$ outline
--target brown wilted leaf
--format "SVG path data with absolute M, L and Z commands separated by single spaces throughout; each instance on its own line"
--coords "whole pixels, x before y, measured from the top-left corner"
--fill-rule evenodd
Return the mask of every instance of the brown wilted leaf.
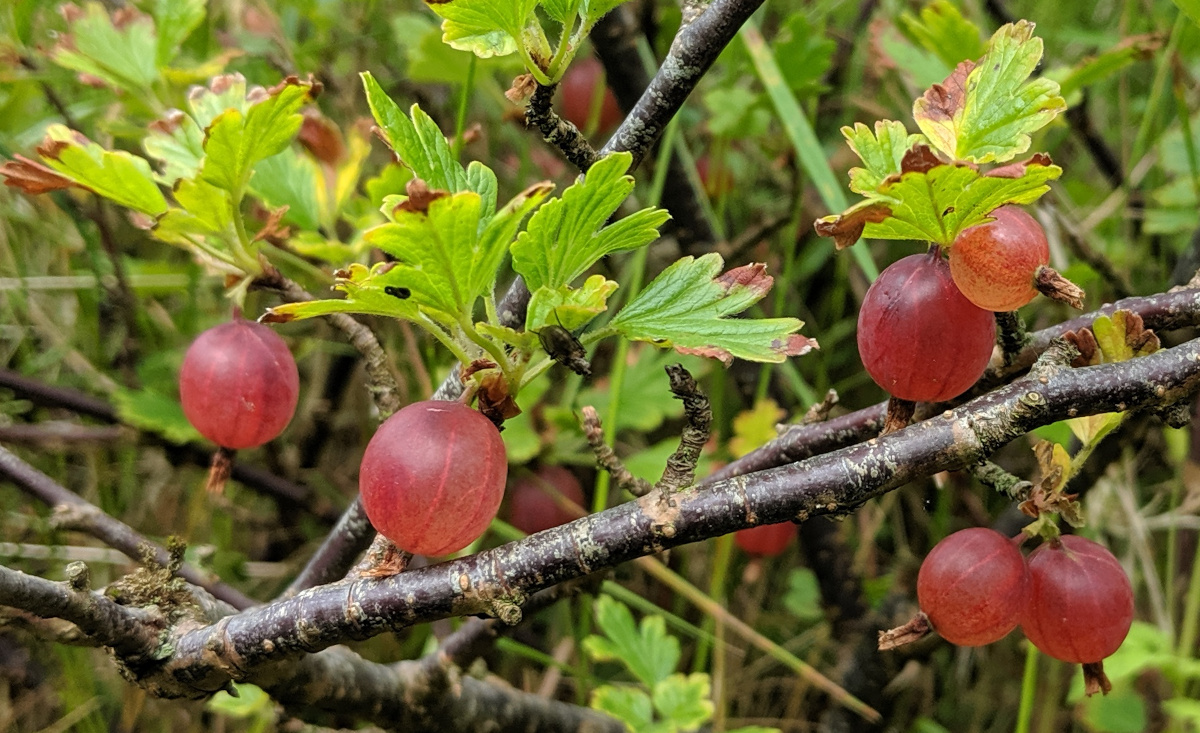
M 505 97 L 511 102 L 515 104 L 523 104 L 533 94 L 537 87 L 537 82 L 531 74 L 526 73 L 515 77 L 510 87 L 505 93 Z
M 303 120 L 297 139 L 300 144 L 321 163 L 330 166 L 334 166 L 344 157 L 345 149 L 340 131 L 335 124 L 321 115 L 319 111 L 310 108 L 303 111 Z
M 1092 331 L 1086 327 L 1077 331 L 1069 331 L 1062 335 L 1064 339 L 1072 343 L 1080 351 L 1080 356 L 1071 362 L 1071 367 L 1080 367 L 1100 364 L 1100 359 L 1097 341 Z
M 0 175 L 5 176 L 5 185 L 20 190 L 25 193 L 33 195 L 66 189 L 77 185 L 74 181 L 43 164 L 32 160 L 20 155 L 16 155 L 13 160 L 0 165 Z
M 824 217 L 814 222 L 814 229 L 819 236 L 834 238 L 836 249 L 841 250 L 852 245 L 860 239 L 866 224 L 882 222 L 892 215 L 891 208 L 882 203 L 867 201 L 854 206 L 842 214 Z
M 923 173 L 946 163 L 928 145 L 917 144 L 903 155 L 901 162 L 901 174 L 912 172 Z M 886 182 L 892 180 L 896 176 L 889 176 Z
M 1018 161 L 994 168 L 985 173 L 985 177 L 1018 179 L 1025 175 L 1027 168 L 1032 165 L 1048 167 L 1054 164 L 1051 158 L 1047 153 L 1038 153 L 1023 161 Z
M 412 178 L 406 185 L 406 192 L 408 199 L 394 207 L 393 212 L 403 211 L 421 213 L 427 213 L 429 207 L 433 201 L 450 195 L 449 191 L 430 189 L 424 180 L 417 178 Z

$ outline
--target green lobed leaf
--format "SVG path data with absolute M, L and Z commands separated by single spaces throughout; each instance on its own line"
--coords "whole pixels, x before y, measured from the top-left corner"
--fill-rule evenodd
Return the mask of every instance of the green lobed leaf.
M 964 17 L 956 6 L 948 0 L 936 0 L 920 10 L 919 17 L 905 10 L 898 19 L 905 31 L 923 47 L 937 56 L 950 68 L 954 68 L 960 61 L 977 59 L 986 51 L 979 27 Z
M 167 201 L 155 183 L 153 171 L 147 161 L 123 151 L 109 151 L 80 134 L 60 124 L 47 127 L 46 140 L 37 150 L 49 167 L 72 180 L 78 185 L 128 208 L 156 217 L 167 210 Z
M 188 235 L 205 237 L 211 244 L 218 243 L 233 231 L 232 210 L 229 193 L 198 178 L 179 181 L 173 194 L 181 208 L 172 208 L 159 218 L 153 230 L 154 236 L 165 241 L 187 247 L 191 245 Z
M 949 247 L 962 230 L 986 221 L 991 211 L 1004 204 L 1027 204 L 1037 200 L 1049 189 L 1047 182 L 1061 176 L 1061 167 L 1049 164 L 1049 157 L 1042 157 L 1040 162 L 1027 165 L 1023 174 L 1017 178 L 981 174 L 969 166 L 937 166 L 925 172 L 905 173 L 894 183 L 886 183 L 879 188 L 880 195 L 896 203 L 891 207 L 892 215 L 885 221 L 867 224 L 864 235 L 869 238 L 926 240 Z
M 425 181 L 431 189 L 444 190 L 454 193 L 472 189 L 481 194 L 485 192 L 476 190 L 472 185 L 495 188 L 495 176 L 478 170 L 470 177 L 458 161 L 445 137 L 434 121 L 415 104 L 410 110 L 411 118 L 388 96 L 369 72 L 363 72 L 361 76 L 371 111 L 387 143 L 405 165 L 413 171 L 416 177 Z M 479 168 L 487 169 L 479 163 Z
M 206 14 L 206 0 L 157 0 L 154 7 L 154 15 L 158 39 L 156 62 L 159 67 L 166 66 L 177 54 L 182 43 L 204 19 Z
M 608 685 L 602 685 L 593 690 L 590 702 L 590 707 L 608 714 L 623 722 L 635 733 L 643 733 L 651 726 L 653 713 L 651 698 L 643 691 L 638 689 Z
M 540 4 L 542 9 L 550 18 L 559 23 L 564 25 L 573 19 L 582 5 L 585 4 L 584 0 L 541 0 Z
M 195 87 L 188 93 L 188 105 L 195 120 L 200 128 L 205 129 L 209 127 L 217 116 L 229 109 L 235 109 L 244 115 L 254 102 L 248 95 L 246 79 L 239 73 L 218 75 L 212 79 L 207 87 Z
M 295 77 L 290 77 L 279 86 L 269 91 L 267 98 L 253 103 L 244 113 L 236 108 L 229 108 L 218 114 L 206 129 L 205 146 L 206 155 L 200 175 L 211 183 L 225 189 L 238 196 L 243 192 L 257 163 L 281 152 L 287 147 L 298 132 L 302 123 L 300 108 L 312 99 L 312 84 L 299 82 Z
M 1057 83 L 1047 78 L 1028 79 L 1042 57 L 1042 40 L 1033 36 L 1033 24 L 1023 20 L 1002 27 L 993 36 L 984 55 L 977 64 L 962 62 L 942 84 L 935 85 L 914 103 L 913 113 L 918 125 L 934 147 L 954 159 L 978 163 L 1007 161 L 1030 148 L 1031 133 L 1043 127 L 1067 107 Z
M 837 44 L 809 22 L 803 13 L 793 13 L 787 18 L 782 29 L 783 40 L 776 39 L 772 44 L 783 78 L 797 96 L 806 96 L 822 91 L 825 87 L 822 81 L 831 65 Z
M 149 390 L 137 390 L 122 388 L 112 394 L 114 407 L 121 422 L 139 429 L 159 435 L 171 442 L 180 445 L 203 439 L 187 419 L 178 400 Z
M 143 140 L 142 145 L 147 155 L 161 162 L 161 174 L 158 180 L 173 187 L 177 180 L 194 178 L 202 166 L 205 153 L 204 148 L 204 132 L 193 117 L 176 110 L 163 119 L 152 124 L 147 135 Z
M 583 640 L 584 648 L 593 659 L 599 661 L 617 661 L 623 663 L 635 677 L 648 687 L 652 688 L 671 674 L 677 666 L 680 656 L 680 649 L 678 640 L 666 633 L 665 620 L 659 615 L 646 616 L 638 626 L 628 607 L 608 596 L 602 595 L 595 600 L 596 623 L 605 636 L 592 635 Z
M 545 326 L 555 325 L 574 331 L 589 323 L 597 315 L 607 309 L 607 300 L 618 287 L 616 282 L 608 280 L 601 275 L 592 275 L 577 289 L 566 286 L 555 288 L 542 287 L 533 293 L 527 311 L 526 330 L 535 332 Z
M 788 576 L 788 589 L 783 599 L 783 604 L 788 611 L 801 620 L 811 622 L 824 618 L 824 612 L 821 605 L 821 594 L 819 584 L 813 571 L 808 568 L 802 567 L 792 569 Z
M 589 28 L 614 9 L 625 2 L 627 0 L 582 0 L 580 12 L 584 17 L 584 27 Z
M 728 449 L 734 458 L 739 458 L 764 445 L 778 436 L 777 426 L 786 416 L 786 411 L 770 398 L 763 398 L 756 401 L 752 409 L 740 412 L 732 421 L 733 434 L 729 441 Z
M 389 288 L 400 287 L 391 276 L 391 263 L 378 263 L 371 268 L 355 263 L 338 273 L 334 288 L 347 294 L 344 299 L 329 299 L 285 304 L 269 308 L 261 320 L 265 322 L 287 322 L 337 313 L 350 313 L 376 315 L 417 321 L 419 317 L 418 306 L 409 298 L 402 298 L 388 292 Z
M 686 676 L 680 673 L 674 673 L 654 686 L 652 696 L 654 707 L 661 717 L 684 730 L 696 729 L 711 719 L 714 712 L 714 706 L 711 700 L 711 681 L 709 675 L 702 673 L 694 673 Z
M 517 49 L 517 44 L 522 42 L 523 32 L 539 0 L 448 0 L 437 2 L 426 1 L 432 11 L 442 18 L 443 41 L 456 49 L 470 51 L 483 58 L 514 53 Z
M 613 318 L 608 327 L 630 340 L 650 341 L 661 347 L 674 347 L 678 352 L 716 358 L 728 365 L 734 357 L 761 362 L 783 362 L 787 357 L 806 353 L 816 346 L 816 341 L 796 333 L 804 323 L 796 318 L 736 319 L 728 317 L 741 312 L 765 296 L 773 282 L 762 264 L 747 265 L 719 274 L 724 262 L 718 254 L 711 253 L 698 258 L 684 257 L 666 269 Z
M 479 235 L 479 244 L 471 263 L 467 291 L 481 296 L 494 290 L 498 271 L 511 244 L 526 216 L 544 200 L 554 190 L 550 182 L 541 182 L 528 187 L 511 200 L 488 221 Z M 490 176 L 491 188 L 484 187 L 492 197 L 490 203 L 485 196 L 481 196 L 481 218 L 486 216 L 493 210 L 495 201 L 495 177 L 490 169 L 473 164 L 467 171 L 483 169 Z
M 323 173 L 314 159 L 289 147 L 278 154 L 262 160 L 255 167 L 254 175 L 251 181 L 251 190 L 263 203 L 272 208 L 287 206 L 288 210 L 281 221 L 309 231 L 316 230 L 320 224 L 320 210 L 318 189 L 325 185 Z
M 582 181 L 566 189 L 560 198 L 545 203 L 531 219 L 512 247 L 513 269 L 524 277 L 531 290 L 568 285 L 601 258 L 611 253 L 641 248 L 658 238 L 657 228 L 670 218 L 665 210 L 654 208 L 645 209 L 607 226 L 606 222 L 634 189 L 633 177 L 624 174 L 633 160 L 629 153 L 617 153 L 605 157 L 591 167 Z
M 160 77 L 156 60 L 158 44 L 154 23 L 150 17 L 138 12 L 121 15 L 120 23 L 115 23 L 101 2 L 87 2 L 82 9 L 72 7 L 68 33 L 60 39 L 51 52 L 51 58 L 61 66 L 96 78 L 112 86 L 138 92 L 145 92 Z
M 475 263 L 490 256 L 484 248 L 487 243 L 480 238 L 481 197 L 470 191 L 440 197 L 430 203 L 427 212 L 400 210 L 395 212 L 393 221 L 373 228 L 364 233 L 365 241 L 398 259 L 387 274 L 391 285 L 408 289 L 411 293 L 411 302 L 450 314 L 468 311 L 476 298 L 484 294 L 484 286 L 476 276 Z
M 850 189 L 865 196 L 872 193 L 890 176 L 901 173 L 901 162 L 905 154 L 915 145 L 924 140 L 922 135 L 908 133 L 903 123 L 889 120 L 881 120 L 874 123 L 874 132 L 863 123 L 857 123 L 852 127 L 846 126 L 840 129 L 849 146 L 864 163 L 865 168 L 855 167 L 849 171 Z

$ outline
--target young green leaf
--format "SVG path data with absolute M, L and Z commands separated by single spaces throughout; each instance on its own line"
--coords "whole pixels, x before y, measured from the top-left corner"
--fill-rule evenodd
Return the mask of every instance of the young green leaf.
M 74 6 L 66 6 L 69 25 L 68 33 L 62 35 L 51 52 L 51 58 L 59 65 L 118 88 L 145 94 L 160 75 L 156 61 L 158 43 L 154 22 L 150 17 L 137 11 L 123 12 L 118 23 L 114 21 L 100 2 L 89 2 L 81 9 Z
M 1024 162 L 1010 164 L 982 174 L 972 166 L 962 164 L 948 165 L 943 163 L 925 146 L 919 145 L 904 158 L 901 175 L 891 175 L 872 192 L 864 192 L 869 198 L 840 214 L 819 219 L 814 226 L 818 234 L 834 238 L 839 249 L 851 245 L 862 236 L 870 238 L 927 240 L 948 248 L 963 229 L 983 222 L 994 209 L 1005 204 L 1029 204 L 1049 190 L 1047 181 L 1059 178 L 1062 169 L 1052 164 L 1048 155 L 1039 154 Z
M 922 47 L 938 56 L 950 68 L 954 68 L 960 61 L 978 59 L 985 51 L 979 28 L 963 16 L 957 7 L 948 0 L 936 0 L 920 10 L 919 18 L 906 10 L 901 14 L 899 20 L 905 31 L 919 42 Z
M 924 139 L 921 135 L 908 133 L 902 122 L 881 119 L 874 124 L 874 132 L 863 123 L 856 123 L 853 128 L 847 126 L 840 129 L 851 148 L 864 163 L 865 168 L 855 167 L 849 171 L 851 190 L 864 195 L 872 194 L 889 176 L 901 173 L 901 162 L 907 152 Z
M 425 0 L 431 9 L 443 19 L 443 41 L 456 49 L 470 51 L 483 58 L 516 52 L 518 44 L 522 42 L 525 28 L 538 4 L 538 0 L 445 0 L 437 1 Z
M 153 10 L 158 38 L 156 62 L 159 67 L 164 67 L 174 58 L 183 42 L 204 19 L 206 12 L 206 0 L 157 0 Z
M 416 105 L 411 106 L 411 120 L 384 91 L 368 71 L 361 74 L 370 110 L 386 141 L 402 162 L 431 188 L 457 193 L 471 189 L 482 195 L 490 188 L 494 207 L 495 175 L 481 164 L 471 164 L 475 171 L 470 175 L 458 162 L 448 142 L 435 122 Z
M 671 674 L 678 664 L 680 653 L 678 640 L 666 633 L 664 618 L 656 615 L 646 617 L 637 625 L 628 607 L 608 596 L 602 595 L 597 598 L 595 605 L 596 621 L 604 636 L 592 635 L 583 640 L 584 648 L 595 661 L 620 661 L 647 687 L 652 688 Z
M 708 674 L 696 673 L 687 676 L 676 672 L 654 686 L 652 697 L 654 708 L 663 719 L 672 723 L 681 730 L 694 730 L 711 719 L 714 711 L 714 706 L 711 700 L 711 681 Z
M 349 313 L 366 314 L 405 319 L 415 321 L 419 319 L 417 303 L 412 302 L 409 291 L 392 276 L 392 263 L 378 263 L 370 268 L 356 263 L 335 274 L 337 278 L 334 288 L 347 294 L 345 299 L 329 299 L 295 303 L 288 303 L 270 308 L 260 320 L 270 323 L 280 323 L 337 313 Z
M 200 440 L 201 436 L 187 419 L 178 400 L 166 396 L 150 390 L 136 390 L 121 388 L 112 394 L 114 407 L 121 422 L 145 431 L 159 435 L 171 442 L 178 445 Z
M 582 181 L 566 189 L 560 198 L 546 203 L 531 219 L 512 247 L 513 268 L 524 277 L 531 290 L 568 285 L 601 258 L 611 253 L 640 248 L 658 238 L 657 228 L 670 218 L 666 211 L 655 208 L 645 209 L 605 227 L 606 222 L 633 190 L 633 178 L 625 174 L 633 158 L 627 153 L 617 153 L 605 157 L 591 167 Z
M 396 210 L 393 221 L 370 229 L 364 235 L 365 241 L 398 259 L 388 273 L 391 284 L 409 289 L 412 302 L 452 315 L 468 311 L 476 298 L 484 294 L 484 287 L 476 275 L 475 264 L 477 260 L 494 259 L 494 255 L 485 250 L 479 235 L 481 197 L 471 191 L 450 195 L 443 195 L 429 203 L 427 211 Z
M 199 172 L 204 160 L 204 132 L 192 116 L 177 110 L 151 124 L 149 131 L 142 144 L 147 155 L 161 162 L 160 182 L 172 187 L 180 179 L 191 179 Z
M 239 196 L 243 193 L 256 164 L 265 159 L 281 152 L 288 146 L 303 124 L 299 109 L 313 98 L 313 87 L 311 83 L 302 83 L 295 77 L 288 77 L 279 86 L 267 91 L 267 98 L 254 102 L 244 113 L 236 108 L 228 108 L 216 116 L 206 131 L 205 148 L 206 156 L 200 174 L 206 180 Z
M 220 249 L 226 248 L 221 242 L 234 231 L 230 193 L 198 178 L 179 181 L 174 192 L 174 197 L 180 208 L 172 208 L 159 218 L 153 230 L 154 236 L 165 241 L 187 247 L 191 244 L 190 237 L 203 236 Z
M 778 436 L 777 426 L 786 416 L 786 411 L 770 398 L 764 398 L 755 402 L 753 409 L 741 411 L 732 421 L 733 435 L 729 442 L 729 451 L 734 458 L 739 458 L 764 445 Z
M 724 262 L 718 254 L 710 253 L 697 259 L 690 256 L 680 259 L 665 270 L 613 318 L 607 328 L 632 340 L 648 341 L 684 353 L 716 358 L 728 365 L 735 357 L 760 362 L 782 362 L 789 356 L 803 355 L 816 346 L 816 341 L 796 333 L 804 323 L 796 318 L 736 319 L 727 317 L 741 312 L 765 296 L 773 282 L 762 264 L 750 264 L 719 274 Z
M 960 64 L 942 84 L 936 84 L 914 103 L 913 113 L 918 125 L 934 147 L 956 160 L 978 163 L 1007 161 L 1029 149 L 1031 142 L 1030 134 L 1046 125 L 1066 107 L 1057 83 L 1045 78 L 1030 81 L 1029 77 L 1041 59 L 1043 46 L 1041 39 L 1033 36 L 1033 24 L 1024 20 L 1001 27 L 992 37 L 987 51 L 977 64 L 967 61 Z
M 265 159 L 257 164 L 250 185 L 253 194 L 270 208 L 289 207 L 283 220 L 304 230 L 316 230 L 321 222 L 318 189 L 325 187 L 325 179 L 318 165 L 310 156 L 301 153 L 289 146 L 278 154 Z
M 153 172 L 147 161 L 123 151 L 109 151 L 80 134 L 62 125 L 56 124 L 47 128 L 46 139 L 37 151 L 48 167 L 71 180 L 74 184 L 136 211 L 156 217 L 167 210 L 167 202 L 155 182 Z
M 574 331 L 588 323 L 597 315 L 607 309 L 607 300 L 619 285 L 599 275 L 591 275 L 579 289 L 562 286 L 555 288 L 542 287 L 533 293 L 527 311 L 526 330 L 535 331 L 545 326 L 560 326 L 570 331 Z
M 653 720 L 652 700 L 643 690 L 607 685 L 601 685 L 592 692 L 590 707 L 608 714 L 629 726 L 629 730 L 643 733 L 651 727 Z

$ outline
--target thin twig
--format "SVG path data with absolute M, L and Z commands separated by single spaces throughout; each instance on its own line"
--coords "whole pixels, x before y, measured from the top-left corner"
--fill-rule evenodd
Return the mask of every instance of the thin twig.
M 653 487 L 649 482 L 634 475 L 628 470 L 610 446 L 605 441 L 600 418 L 594 407 L 585 405 L 582 409 L 583 416 L 581 424 L 585 437 L 596 458 L 597 465 L 607 471 L 619 487 L 628 491 L 635 496 L 645 496 Z
M 684 402 L 685 424 L 682 430 L 679 446 L 668 459 L 663 475 L 655 485 L 658 490 L 667 493 L 679 490 L 692 485 L 695 479 L 695 470 L 700 454 L 710 435 L 710 428 L 713 416 L 710 402 L 700 389 L 691 374 L 680 363 L 665 367 L 671 384 L 670 389 L 674 397 Z
M 538 85 L 528 101 L 525 113 L 527 124 L 538 129 L 545 141 L 560 151 L 569 162 L 582 172 L 586 172 L 599 158 L 596 152 L 586 138 L 573 123 L 560 117 L 552 108 L 553 95 L 557 85 L 542 86 Z
M 152 548 L 157 561 L 164 566 L 169 561 L 167 550 L 160 545 L 150 542 L 126 525 L 62 486 L 0 445 L 0 476 L 7 478 L 24 491 L 56 509 L 55 520 L 59 525 L 87 533 L 135 560 L 141 561 L 141 548 L 147 546 Z M 183 565 L 178 572 L 179 576 L 239 609 L 249 608 L 257 602 L 216 578 L 190 565 Z

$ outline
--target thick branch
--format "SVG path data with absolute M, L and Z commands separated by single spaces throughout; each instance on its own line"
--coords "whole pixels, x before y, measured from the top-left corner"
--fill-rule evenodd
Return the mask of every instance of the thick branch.
M 1111 314 L 1120 309 L 1132 311 L 1142 317 L 1146 328 L 1158 331 L 1166 331 L 1200 324 L 1200 289 L 1181 289 L 1166 293 L 1125 299 L 1032 334 L 1024 347 L 1004 363 L 994 361 L 976 391 L 993 387 L 1028 369 L 1053 341 L 1067 332 L 1089 327 L 1098 316 Z M 705 482 L 711 482 L 787 464 L 868 440 L 879 433 L 885 418 L 886 402 L 847 414 L 823 423 L 796 425 L 773 441 L 715 471 Z
M 99 644 L 113 648 L 116 653 L 124 658 L 143 658 L 151 655 L 160 644 L 159 635 L 164 623 L 160 615 L 150 610 L 121 606 L 98 592 L 72 590 L 66 583 L 57 583 L 0 566 L 0 606 L 7 606 L 23 610 L 44 619 L 58 618 L 72 623 Z
M 57 514 L 56 519 L 62 525 L 85 532 L 137 561 L 141 560 L 140 548 L 147 544 L 153 549 L 156 562 L 165 566 L 168 561 L 168 553 L 162 546 L 148 541 L 131 528 L 65 488 L 0 445 L 0 475 L 7 478 L 24 491 L 54 508 Z M 179 571 L 179 576 L 196 586 L 202 587 L 218 598 L 240 609 L 252 607 L 256 602 L 231 586 L 192 566 L 184 564 Z
M 175 655 L 168 666 L 197 689 L 219 689 L 231 676 L 256 683 L 264 669 L 350 639 L 360 639 L 449 616 L 494 613 L 505 605 L 518 604 L 535 591 L 676 546 L 725 534 L 757 524 L 849 513 L 866 501 L 919 478 L 972 465 L 1027 431 L 1069 417 L 1160 406 L 1188 399 L 1200 384 L 1200 339 L 1128 362 L 1075 369 L 1047 370 L 1040 379 L 1021 380 L 942 415 L 888 435 L 802 462 L 675 493 L 671 504 L 660 502 L 654 494 L 476 555 L 383 578 L 347 581 L 311 589 L 290 599 L 247 611 L 212 626 L 183 633 L 174 640 Z
M 745 22 L 761 5 L 763 0 L 714 0 L 703 13 L 681 28 L 655 76 L 616 132 L 600 152 L 604 155 L 619 150 L 633 153 L 635 168 L 657 140 L 705 73 Z

